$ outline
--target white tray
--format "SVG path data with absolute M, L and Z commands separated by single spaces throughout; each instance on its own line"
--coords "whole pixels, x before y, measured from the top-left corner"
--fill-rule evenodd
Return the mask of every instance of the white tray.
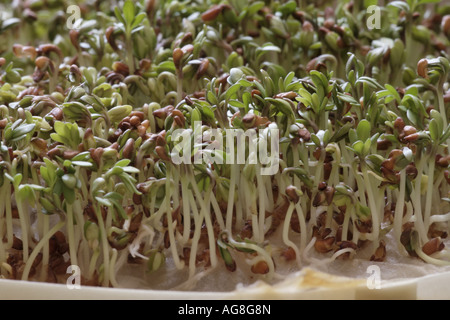
M 421 277 L 416 279 L 410 279 L 382 282 L 379 288 L 370 289 L 364 279 L 358 280 L 340 277 L 335 277 L 322 273 L 310 270 L 304 270 L 294 278 L 276 285 L 270 286 L 260 282 L 245 288 L 239 288 L 231 292 L 197 292 L 175 291 L 91 287 L 83 286 L 79 289 L 69 289 L 66 285 L 12 280 L 0 280 L 0 300 L 87 300 L 91 299 L 100 300 L 118 299 L 123 300 L 131 299 L 136 300 L 229 300 L 260 300 L 321 299 L 357 300 L 361 299 L 368 300 L 383 299 L 410 300 L 445 300 L 450 299 L 450 272 Z

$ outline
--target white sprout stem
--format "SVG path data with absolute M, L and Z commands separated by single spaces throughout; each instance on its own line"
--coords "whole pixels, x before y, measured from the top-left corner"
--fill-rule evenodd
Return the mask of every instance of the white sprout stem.
M 195 261 L 196 263 L 196 254 L 198 246 L 198 242 L 200 238 L 202 219 L 198 211 L 197 205 L 196 205 L 194 197 L 190 197 L 189 199 L 191 203 L 191 207 L 193 211 L 193 218 L 195 226 L 194 232 L 191 243 L 191 247 L 189 261 L 189 278 L 190 278 L 195 275 L 196 266 Z
M 358 188 L 357 192 L 360 203 L 364 206 L 367 206 L 366 196 L 365 195 L 366 187 L 364 183 L 356 169 L 355 170 L 356 163 L 354 163 L 352 167 L 352 171 L 353 170 L 355 174 L 354 174 L 356 182 L 356 184 Z
M 3 189 L 6 189 L 1 192 L 0 199 L 2 199 L 2 203 L 4 203 L 6 224 L 7 243 L 6 247 L 9 248 L 12 246 L 13 240 L 13 223 L 11 205 L 11 184 L 7 183 L 5 180 L 4 184 Z
M 415 179 L 415 183 L 414 196 L 412 196 L 412 200 L 414 208 L 414 215 L 416 218 L 415 226 L 419 234 L 419 238 L 424 242 L 426 242 L 427 236 L 427 232 L 425 229 L 424 223 L 422 215 L 421 196 L 421 187 L 424 163 L 427 158 L 421 158 L 417 166 L 418 173 Z
M 77 253 L 77 251 L 75 245 L 74 224 L 74 220 L 73 207 L 72 205 L 67 203 L 67 230 L 69 246 L 69 250 L 70 260 L 71 264 L 76 265 L 78 266 Z
M 211 200 L 211 195 L 214 199 L 214 195 L 212 191 L 211 192 L 207 192 L 207 200 L 206 202 L 209 206 L 204 208 L 205 212 L 204 211 L 206 225 L 209 244 L 210 256 L 211 265 L 214 267 L 218 264 L 217 256 L 216 251 L 216 240 L 214 234 L 214 229 L 212 223 L 210 214 L 210 210 L 205 209 L 210 207 Z
M 259 232 L 259 237 L 260 237 L 259 241 L 260 243 L 264 241 L 264 236 L 265 214 L 266 210 L 265 203 L 267 197 L 266 194 L 265 188 L 262 177 L 260 174 L 256 174 L 259 203 L 259 226 L 258 224 Z M 260 169 L 258 165 L 256 170 Z
M 433 194 L 434 200 L 436 204 L 440 202 L 441 194 L 445 194 L 444 189 L 445 185 L 441 185 L 444 178 L 444 176 L 443 172 L 441 172 L 436 179 L 436 181 L 434 184 L 434 190 L 437 192 L 433 192 Z
M 305 248 L 307 240 L 307 235 L 308 235 L 306 222 L 303 210 L 299 202 L 295 203 L 295 208 L 299 219 L 300 229 L 300 248 L 301 252 Z
M 206 192 L 206 202 L 202 196 L 195 181 L 193 174 L 190 174 L 189 176 L 191 180 L 191 184 L 193 185 L 194 192 L 201 206 L 200 211 L 200 228 L 201 226 L 201 221 L 205 220 L 207 231 L 209 244 L 211 264 L 214 267 L 217 263 L 217 258 L 215 249 L 216 249 L 214 234 L 210 213 L 210 197 L 213 192 Z
M 234 246 L 255 251 L 262 257 L 267 264 L 269 268 L 268 276 L 270 280 L 272 278 L 275 271 L 275 266 L 272 258 L 270 254 L 263 248 L 255 244 L 246 242 L 237 242 L 230 237 L 228 237 L 230 243 Z
M 241 228 L 243 224 L 243 214 L 244 199 L 242 196 L 242 192 L 239 192 L 237 196 L 236 207 L 236 226 L 237 228 Z M 239 186 L 238 188 L 240 188 Z
M 89 250 L 87 241 L 84 236 L 84 226 L 85 222 L 83 214 L 82 203 L 82 199 L 79 200 L 81 201 L 76 201 L 75 203 L 74 210 L 77 223 L 79 230 L 78 235 L 78 239 L 76 243 L 80 243 L 80 245 L 79 249 L 80 253 L 79 254 L 83 253 L 82 258 L 81 260 L 85 262 L 87 264 L 89 260 Z M 86 264 L 84 267 L 88 267 Z M 81 269 L 81 264 L 80 267 Z
M 297 167 L 300 163 L 298 145 L 296 145 L 292 147 L 293 157 L 293 167 Z M 293 181 L 294 186 L 299 186 L 299 178 L 295 175 L 294 174 Z
M 354 216 L 354 206 L 352 203 L 348 203 L 347 206 L 346 212 L 345 212 L 343 224 L 342 229 L 342 233 L 341 237 L 343 241 L 347 241 L 349 239 L 347 239 L 349 228 L 349 224 L 350 218 L 353 214 Z
M 7 230 L 5 230 L 5 235 L 4 233 L 4 227 L 6 227 L 5 213 L 4 196 L 5 182 L 1 188 L 0 203 L 0 239 L 4 239 L 4 238 L 7 233 Z M 3 241 L 0 241 L 1 243 L 2 249 L 3 247 Z
M 105 229 L 109 231 L 112 226 L 113 217 L 114 213 L 114 207 L 112 206 L 108 206 L 107 209 L 107 211 L 105 219 Z
M 400 181 L 399 192 L 397 200 L 395 209 L 394 222 L 394 232 L 398 246 L 401 247 L 400 237 L 401 237 L 403 221 L 403 214 L 405 194 L 406 173 L 406 169 L 402 169 L 400 172 Z
M 0 226 L 0 264 L 6 261 L 6 252 L 4 244 L 2 238 L 3 240 L 4 235 L 3 232 L 3 228 L 4 227 Z M 1 219 L 0 221 L 2 222 Z
M 272 183 L 271 176 L 267 176 L 264 180 L 265 180 L 265 186 L 267 193 L 267 210 L 270 212 L 272 212 L 274 208 L 275 204 L 274 201 L 272 187 Z
M 370 181 L 370 178 L 367 172 L 367 168 L 365 164 L 361 167 L 364 178 L 364 181 L 368 195 L 369 204 L 371 213 L 373 228 L 374 243 L 373 243 L 375 248 L 377 248 L 379 244 L 379 238 L 378 240 L 380 228 L 380 218 L 375 199 L 374 198 L 374 194 L 372 189 L 372 185 Z
M 355 249 L 351 248 L 345 248 L 337 251 L 329 258 L 328 262 L 331 262 L 335 260 L 341 255 L 347 253 L 355 253 Z
M 329 204 L 331 205 L 327 205 L 327 210 L 325 227 L 327 228 L 331 228 L 333 220 L 333 213 L 334 211 L 333 204 Z
M 42 267 L 43 266 L 41 270 L 41 279 L 45 279 L 47 276 L 47 267 L 49 263 L 49 244 L 47 243 L 43 245 Z M 50 217 L 47 215 L 43 215 L 43 222 L 42 220 L 43 226 L 42 225 L 43 231 L 43 236 L 48 233 L 49 229 L 49 221 Z
M 26 263 L 24 269 L 21 280 L 27 280 L 32 266 L 35 259 L 45 244 L 47 244 L 50 239 L 57 231 L 63 227 L 65 223 L 64 221 L 61 221 L 58 223 L 50 229 L 38 243 L 33 250 Z
M 171 171 L 168 167 L 167 174 L 167 179 L 165 185 L 165 203 L 166 213 L 168 225 L 168 230 L 170 245 L 170 249 L 176 266 L 179 270 L 184 267 L 184 263 L 181 262 L 177 249 L 174 233 L 174 225 L 177 223 L 172 220 L 172 210 L 170 204 L 170 200 L 172 197 L 172 193 L 170 189 L 171 181 Z
M 109 261 L 110 263 L 109 256 L 109 246 L 107 238 L 107 234 L 105 226 L 99 205 L 97 204 L 94 208 L 95 213 L 97 218 L 101 239 L 103 254 L 103 286 L 107 286 L 109 283 Z
M 430 218 L 430 225 L 431 223 L 440 222 L 446 222 L 450 221 L 450 212 L 448 212 L 448 213 L 440 215 L 432 215 Z
M 111 258 L 111 262 L 109 271 L 109 275 L 110 281 L 113 287 L 119 287 L 119 285 L 117 281 L 115 276 L 116 272 L 115 270 L 118 252 L 117 251 L 114 247 L 112 250 Z
M 100 254 L 100 251 L 98 247 L 93 250 L 93 252 L 92 257 L 89 264 L 88 275 L 88 279 L 92 279 L 96 270 L 97 260 Z
M 308 253 L 311 251 L 314 246 L 317 239 L 316 237 L 312 237 L 308 244 L 306 246 L 303 252 L 302 256 L 304 260 L 310 263 L 318 262 L 319 260 L 312 257 L 308 257 Z
M 220 209 L 220 207 L 215 196 L 214 198 L 214 196 L 210 199 L 212 207 L 216 216 L 217 222 L 219 225 L 221 230 L 225 230 L 226 229 L 225 224 L 222 213 Z
M 356 224 L 357 218 L 355 210 L 354 206 L 353 208 L 352 206 L 353 210 L 351 210 L 351 217 L 353 221 L 353 225 L 352 232 L 353 230 L 352 242 L 357 243 L 358 243 L 360 236 L 361 235 L 355 224 Z
M 441 83 L 440 85 L 439 83 L 439 87 L 436 91 L 438 102 L 439 107 L 439 111 L 442 117 L 444 130 L 446 129 L 448 125 L 448 121 L 446 113 L 444 97 L 444 94 Z M 450 149 L 450 138 L 448 138 L 446 142 L 447 146 L 447 151 L 449 151 Z
M 172 194 L 173 207 L 174 209 L 178 208 L 180 204 L 179 193 L 179 188 L 178 188 L 180 184 L 180 175 L 178 174 L 178 170 L 172 170 L 172 177 L 173 181 L 172 182 L 174 187 L 174 191 Z
M 314 200 L 317 193 L 317 188 L 321 180 L 322 176 L 323 168 L 323 164 L 325 156 L 325 152 L 322 152 L 322 153 L 318 162 L 318 164 L 315 169 L 313 189 L 312 191 L 310 205 L 310 211 L 312 216 L 315 216 L 317 208 L 312 204 L 314 204 Z
M 344 167 L 344 171 L 346 167 L 348 171 L 348 173 L 346 176 L 344 173 L 344 177 L 346 177 L 346 179 L 345 183 L 353 189 L 354 189 L 354 183 L 356 179 L 355 177 L 355 173 L 351 164 L 353 163 L 349 155 L 349 153 L 345 145 L 345 139 L 342 139 L 339 143 L 340 150 L 343 157 L 345 161 L 340 165 Z
M 283 226 L 283 230 L 282 234 L 283 242 L 284 242 L 286 246 L 291 247 L 295 252 L 297 260 L 299 261 L 300 256 L 300 252 L 298 247 L 289 239 L 289 231 L 290 221 L 292 217 L 293 212 L 295 208 L 295 206 L 294 202 L 290 202 L 286 215 Z M 299 214 L 298 211 L 297 214 Z
M 228 198 L 227 210 L 226 217 L 226 229 L 230 231 L 232 230 L 232 221 L 234 205 L 235 191 L 235 187 L 237 178 L 237 172 L 239 168 L 239 165 L 235 164 L 231 164 L 230 167 L 231 165 L 230 171 L 231 169 L 230 178 L 230 184 Z
M 180 102 L 183 98 L 183 73 L 181 69 L 177 72 L 177 101 Z
M 192 193 L 188 188 L 188 182 L 186 177 L 182 175 L 181 180 L 182 195 L 183 213 L 183 218 L 184 222 L 183 229 L 183 243 L 187 243 L 189 238 L 190 228 L 190 223 L 188 223 L 190 220 L 190 209 L 189 200 L 191 196 L 192 198 Z
M 18 198 L 18 189 L 16 189 L 14 193 L 15 193 L 16 205 L 18 210 L 20 222 L 21 231 L 22 235 L 23 249 L 23 261 L 26 263 L 29 257 L 29 233 L 28 212 L 26 213 L 25 214 L 23 204 Z
M 428 173 L 428 179 L 426 196 L 425 203 L 424 218 L 424 222 L 425 230 L 428 230 L 429 226 L 429 222 L 431 213 L 432 205 L 432 201 L 434 182 L 434 178 L 435 162 L 432 158 L 430 162 L 429 160 Z
M 81 189 L 82 199 L 89 199 L 89 192 L 87 187 L 88 185 L 87 181 L 89 181 L 86 170 L 81 170 L 79 166 L 77 169 L 78 175 L 82 181 L 81 185 Z
M 450 265 L 450 261 L 446 261 L 438 259 L 431 257 L 423 252 L 422 248 L 419 245 L 415 250 L 415 251 L 419 257 L 425 261 L 425 262 L 439 266 L 448 266 Z

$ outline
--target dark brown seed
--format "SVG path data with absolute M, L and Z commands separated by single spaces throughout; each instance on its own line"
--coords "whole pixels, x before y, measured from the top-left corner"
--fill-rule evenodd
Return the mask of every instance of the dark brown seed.
M 332 203 L 335 191 L 335 188 L 331 186 L 327 186 L 324 192 L 326 199 L 328 205 L 332 205 L 330 204 Z
M 388 140 L 384 139 L 386 140 L 378 140 L 377 143 L 377 150 L 387 150 L 391 145 L 392 147 L 392 142 Z
M 395 161 L 399 156 L 403 155 L 403 151 L 399 149 L 393 149 L 389 154 L 389 158 L 391 158 Z
M 137 205 L 143 204 L 142 203 L 142 195 L 141 195 L 134 193 L 133 196 L 133 203 Z
M 18 250 L 23 250 L 23 244 L 22 240 L 18 238 L 14 235 L 13 238 L 12 248 Z
M 183 128 L 184 128 L 185 123 L 184 121 L 184 117 L 182 118 L 178 117 L 180 116 L 175 116 L 174 118 L 174 122 L 178 127 Z
M 71 159 L 80 153 L 80 151 L 76 150 L 64 150 L 63 153 L 63 158 L 66 159 L 70 160 Z
M 112 65 L 112 68 L 115 72 L 120 74 L 124 76 L 125 77 L 129 75 L 129 69 L 128 65 L 124 63 L 119 61 L 114 61 Z
M 8 119 L 4 118 L 5 119 L 1 119 L 0 122 L 0 129 L 4 129 L 8 123 Z
M 58 107 L 54 107 L 48 114 L 48 116 L 52 116 L 55 120 L 62 120 L 64 115 L 62 109 Z
M 170 159 L 167 154 L 165 148 L 161 146 L 157 146 L 156 145 L 155 150 L 159 158 L 166 161 L 170 161 Z
M 365 221 L 358 219 L 355 220 L 355 225 L 359 232 L 360 231 L 362 233 L 370 233 L 372 230 L 372 221 L 370 220 Z
M 139 213 L 133 216 L 130 223 L 129 230 L 131 232 L 136 232 L 138 231 L 141 224 L 141 223 L 143 216 L 143 212 L 139 212 Z
M 289 200 L 295 203 L 297 203 L 298 202 L 300 197 L 299 196 L 297 192 L 297 188 L 293 186 L 288 186 L 285 191 L 287 196 L 288 196 Z
M 417 176 L 418 172 L 418 171 L 414 164 L 410 164 L 406 166 L 405 171 L 406 169 L 406 174 L 413 179 Z
M 314 245 L 315 249 L 320 253 L 325 253 L 330 251 L 333 250 L 333 246 L 335 239 L 334 237 L 327 237 L 329 238 L 321 239 L 317 239 Z
M 51 62 L 49 58 L 43 56 L 39 56 L 35 61 L 35 66 L 41 70 L 43 70 L 47 68 Z
M 408 142 L 412 142 L 418 140 L 419 138 L 419 134 L 417 133 L 413 133 L 415 134 L 411 134 L 404 137 L 404 141 Z
M 131 121 L 131 117 L 135 116 L 138 117 L 141 122 L 145 120 L 145 116 L 144 112 L 140 111 L 132 111 L 129 116 Z
M 176 68 L 179 69 L 181 65 L 181 60 L 184 54 L 182 50 L 179 48 L 175 48 L 173 51 L 173 61 L 175 65 Z
M 306 142 L 310 141 L 311 137 L 311 133 L 306 129 L 299 129 L 298 132 L 299 137 L 303 139 L 304 142 Z
M 114 33 L 115 29 L 112 25 L 105 30 L 105 37 L 109 44 L 112 48 L 114 50 L 118 50 L 118 47 L 116 43 L 114 37 Z
M 450 155 L 443 156 L 441 155 L 436 155 L 436 164 L 441 167 L 445 168 L 449 166 L 450 164 Z
M 123 148 L 122 155 L 123 157 L 127 159 L 131 159 L 133 156 L 134 146 L 135 142 L 133 138 L 129 138 L 126 142 Z
M 417 64 L 417 71 L 418 75 L 422 77 L 423 78 L 428 78 L 428 60 L 424 58 L 420 60 L 419 61 Z
M 358 249 L 357 248 L 357 246 L 354 242 L 350 241 L 341 241 L 338 243 L 335 244 L 339 247 L 334 251 L 336 252 L 342 249 L 345 249 L 350 248 L 354 250 Z M 345 252 L 347 253 L 340 254 L 338 257 L 338 259 L 342 260 L 346 260 L 350 258 L 350 256 L 351 252 Z
M 322 149 L 318 147 L 314 150 L 313 155 L 316 160 L 320 160 L 321 155 L 322 153 Z
M 166 249 L 170 247 L 170 243 L 169 234 L 167 230 L 164 235 L 164 246 Z
M 387 158 L 389 159 L 384 160 L 381 165 L 381 167 L 387 170 L 392 171 L 394 169 L 395 163 L 394 159 L 392 158 Z
M 430 255 L 438 251 L 439 251 L 443 250 L 445 246 L 440 237 L 438 237 L 430 240 L 426 243 L 423 245 L 422 249 L 423 251 L 426 255 Z
M 48 56 L 51 52 L 53 52 L 57 54 L 60 60 L 63 60 L 64 56 L 61 49 L 57 46 L 52 44 L 43 44 L 38 47 L 38 53 L 43 54 Z
M 47 154 L 50 159 L 54 159 L 55 156 L 61 156 L 63 152 L 62 151 L 62 150 L 56 147 L 52 149 L 47 152 Z
M 280 93 L 274 96 L 274 98 L 281 98 L 281 99 L 285 98 L 291 100 L 295 100 L 295 99 L 298 95 L 298 94 L 292 91 L 288 91 L 290 92 L 286 92 Z
M 15 219 L 19 219 L 19 215 L 18 208 L 16 207 L 12 207 L 11 212 L 12 218 Z
M 404 120 L 401 118 L 399 117 L 398 116 L 394 122 L 394 128 L 399 130 L 399 131 L 403 130 L 403 129 L 405 126 Z
M 403 131 L 405 135 L 406 136 L 414 134 L 417 132 L 416 128 L 412 126 L 408 125 L 406 125 L 405 127 L 404 125 Z
M 442 18 L 441 25 L 443 33 L 447 35 L 448 36 L 450 36 L 450 15 L 446 15 Z
M 318 186 L 318 190 L 322 191 L 326 189 L 327 185 L 328 184 L 324 181 L 321 181 Z
M 258 274 L 266 274 L 270 271 L 267 262 L 263 261 L 260 261 L 251 266 L 251 270 L 253 273 Z
M 289 248 L 284 249 L 281 254 L 287 261 L 290 261 L 295 260 L 296 256 L 295 250 L 291 247 L 287 247 Z
M 196 78 L 199 79 L 206 73 L 209 66 L 209 60 L 207 59 L 203 59 L 196 73 Z
M 58 247 L 58 253 L 63 254 L 67 252 L 68 252 L 69 248 L 69 247 L 68 243 L 62 243 L 64 244 L 60 244 Z
M 184 55 L 185 54 L 190 53 L 194 50 L 194 46 L 191 44 L 186 44 L 188 45 L 184 45 L 181 49 Z
M 92 158 L 97 165 L 99 165 L 101 163 L 101 159 L 104 151 L 104 149 L 100 147 L 96 148 L 93 148 L 89 149 L 91 158 Z
M 201 19 L 205 22 L 209 22 L 210 21 L 215 20 L 222 11 L 224 9 L 224 5 L 213 5 L 211 8 L 206 11 L 201 15 Z
M 72 44 L 77 50 L 80 50 L 81 48 L 79 44 L 79 31 L 74 29 L 71 29 L 69 32 L 69 37 Z
M 144 59 L 146 58 L 139 60 L 139 67 L 141 71 L 148 71 L 146 70 L 150 69 L 151 65 L 151 60 L 149 59 Z
M 316 194 L 313 200 L 313 206 L 316 207 L 320 206 L 321 205 L 326 201 L 326 197 L 324 193 L 320 192 Z
M 140 121 L 139 117 L 135 116 L 133 116 L 130 118 L 130 122 L 131 126 L 136 127 L 140 124 L 141 120 Z
M 370 261 L 376 261 L 381 262 L 385 260 L 386 256 L 386 247 L 385 242 L 381 240 L 379 246 L 375 251 L 375 253 L 371 256 Z

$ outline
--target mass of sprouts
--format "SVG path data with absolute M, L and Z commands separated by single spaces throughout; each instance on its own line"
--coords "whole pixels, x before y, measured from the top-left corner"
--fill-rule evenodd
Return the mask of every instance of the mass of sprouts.
M 424 263 L 442 266 L 450 265 L 450 251 L 446 246 L 450 217 L 450 5 L 431 0 L 377 1 L 196 0 L 82 1 L 75 4 L 63 0 L 0 2 L 0 278 L 64 283 L 70 274 L 68 266 L 78 266 L 82 285 L 127 287 L 121 276 L 131 270 L 151 288 L 194 289 L 206 274 L 243 273 L 250 279 L 259 279 L 272 283 L 287 276 L 286 270 L 301 270 L 304 266 L 361 258 L 377 263 L 391 255 L 385 243 L 394 239 L 394 252 Z M 261 174 L 268 166 L 257 150 L 264 150 L 277 165 L 271 174 Z M 244 132 L 243 139 L 230 137 L 230 132 Z M 174 283 L 174 272 L 183 275 Z

